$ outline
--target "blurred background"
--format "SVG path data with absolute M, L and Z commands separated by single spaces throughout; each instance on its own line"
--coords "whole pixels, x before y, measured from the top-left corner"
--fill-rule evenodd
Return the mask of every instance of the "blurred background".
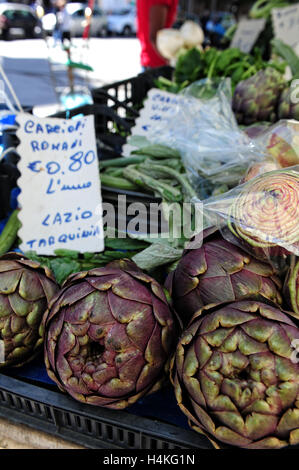
M 136 6 L 134 0 L 99 0 L 80 2 L 68 1 L 66 7 L 70 20 L 70 28 L 72 44 L 71 55 L 61 44 L 55 35 L 56 11 L 57 4 L 52 0 L 19 0 L 15 2 L 0 2 L 0 61 L 22 104 L 26 106 L 44 107 L 44 111 L 39 111 L 41 115 L 57 111 L 59 97 L 69 85 L 70 75 L 76 86 L 82 90 L 100 86 L 136 75 L 141 72 L 140 59 L 140 46 L 136 36 Z M 247 1 L 222 1 L 180 0 L 175 28 L 179 28 L 186 19 L 191 19 L 202 26 L 206 40 L 213 45 L 219 45 L 226 31 L 234 25 L 242 16 L 247 14 L 253 2 Z M 71 69 L 66 65 L 71 62 L 80 65 Z M 90 16 L 89 30 L 86 36 L 86 26 Z M 94 13 L 90 17 L 91 7 Z

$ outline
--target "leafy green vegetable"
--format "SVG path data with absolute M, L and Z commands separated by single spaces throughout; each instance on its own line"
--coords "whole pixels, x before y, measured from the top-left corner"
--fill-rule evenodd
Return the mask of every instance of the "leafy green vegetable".
M 174 75 L 175 79 L 175 82 L 179 84 L 185 82 L 189 82 L 190 83 L 200 78 L 201 78 L 202 66 L 202 53 L 196 48 L 192 48 L 186 53 L 179 56 L 176 66 Z
M 150 247 L 139 253 L 132 259 L 141 269 L 149 271 L 157 267 L 163 266 L 180 259 L 183 253 L 183 249 L 173 247 L 169 245 L 158 243 L 150 245 Z
M 74 250 L 62 249 L 55 250 L 55 256 L 39 256 L 35 251 L 29 251 L 25 253 L 28 258 L 39 263 L 43 266 L 48 267 L 53 273 L 58 283 L 61 284 L 66 280 L 68 276 L 74 273 L 89 270 L 107 265 L 111 261 L 123 258 L 132 258 L 140 252 L 148 247 L 150 244 L 145 241 L 137 239 L 132 239 L 125 235 L 125 238 L 113 238 L 105 237 L 105 251 L 98 253 L 84 253 L 82 254 Z
M 148 245 L 148 243 L 138 240 L 132 239 L 127 237 L 125 238 L 105 238 L 105 247 L 107 248 L 111 248 L 117 250 L 140 250 L 146 248 Z
M 254 75 L 259 71 L 267 67 L 273 67 L 283 74 L 286 64 L 277 61 L 265 62 L 262 57 L 262 52 L 260 48 L 255 48 L 252 54 L 247 54 L 241 51 L 237 48 L 228 48 L 222 51 L 212 47 L 204 51 L 200 51 L 196 48 L 192 48 L 185 53 L 179 56 L 174 73 L 174 80 L 172 81 L 159 78 L 155 85 L 166 91 L 177 93 L 181 92 L 185 87 L 198 80 L 203 79 L 216 79 L 230 76 L 232 84 L 232 92 L 238 83 Z M 205 92 L 203 98 L 208 97 Z
M 54 274 L 56 279 L 59 284 L 62 284 L 64 281 L 70 274 L 75 273 L 81 271 L 81 267 L 79 262 L 72 260 L 68 258 L 55 258 L 50 261 L 50 267 Z

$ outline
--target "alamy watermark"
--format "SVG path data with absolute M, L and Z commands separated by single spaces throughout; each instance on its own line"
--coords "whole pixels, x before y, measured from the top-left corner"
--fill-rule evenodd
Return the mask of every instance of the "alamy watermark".
M 5 348 L 4 341 L 2 340 L 0 340 L 0 364 L 5 362 Z
M 298 104 L 299 102 L 299 79 L 293 79 L 291 83 L 291 91 L 290 100 L 292 104 Z
M 101 227 L 103 226 L 105 231 L 110 238 L 125 238 L 129 235 L 139 238 L 179 240 L 185 240 L 185 247 L 192 249 L 196 249 L 200 247 L 202 243 L 203 215 L 203 208 L 201 202 L 194 203 L 178 203 L 174 202 L 148 203 L 139 202 L 127 203 L 127 197 L 124 195 L 118 195 L 117 204 L 105 202 L 97 207 L 95 212 L 100 218 L 98 223 L 99 233 L 102 233 Z
M 291 360 L 294 364 L 298 364 L 299 362 L 299 339 L 296 339 L 292 341 L 291 345 L 294 350 L 293 351 L 291 355 Z
M 5 88 L 3 80 L 0 80 L 0 104 L 4 104 L 6 103 L 6 99 Z

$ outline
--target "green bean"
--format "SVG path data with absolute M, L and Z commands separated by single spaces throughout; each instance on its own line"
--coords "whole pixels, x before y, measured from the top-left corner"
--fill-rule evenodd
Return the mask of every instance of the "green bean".
M 13 245 L 17 238 L 18 231 L 21 227 L 21 224 L 18 218 L 18 216 L 19 210 L 14 210 L 10 216 L 0 236 L 0 255 L 2 255 L 9 251 Z
M 101 160 L 99 164 L 100 168 L 105 168 L 118 167 L 118 168 L 127 166 L 131 164 L 143 163 L 142 162 L 149 156 L 143 155 L 134 155 L 136 156 L 127 157 L 123 157 L 105 160 Z
M 105 173 L 101 174 L 101 181 L 102 185 L 119 189 L 127 190 L 131 190 L 133 191 L 139 189 L 138 186 L 137 186 L 127 179 L 123 178 L 107 175 L 106 176 Z
M 136 167 L 132 165 L 133 166 L 126 167 L 123 172 L 124 176 L 136 184 L 143 187 L 145 186 L 150 189 L 154 191 L 159 193 L 163 199 L 174 202 L 179 202 L 182 198 L 181 191 L 173 187 L 155 179 L 147 175 L 136 169 Z
M 162 165 L 155 165 L 154 168 L 156 171 L 160 172 L 160 174 L 165 176 L 169 176 L 177 180 L 182 187 L 183 190 L 187 197 L 191 198 L 196 197 L 196 193 L 185 176 L 181 174 L 173 169 Z M 139 165 L 139 169 L 145 168 L 143 169 L 147 168 L 147 166 L 145 162 L 144 164 Z

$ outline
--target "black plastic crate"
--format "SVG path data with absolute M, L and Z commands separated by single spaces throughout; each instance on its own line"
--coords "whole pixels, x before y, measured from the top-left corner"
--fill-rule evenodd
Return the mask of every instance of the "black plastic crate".
M 149 90 L 155 86 L 155 80 L 160 76 L 170 79 L 173 72 L 173 68 L 169 66 L 165 66 L 146 71 L 134 77 L 121 81 L 109 84 L 102 87 L 91 90 L 94 105 L 85 105 L 66 111 L 56 113 L 52 117 L 70 118 L 79 114 L 87 115 L 92 113 L 95 117 L 95 128 L 98 144 L 98 148 L 101 150 L 102 158 L 109 158 L 120 155 L 131 129 L 134 125 L 147 94 Z
M 162 75 L 164 78 L 171 79 L 173 71 L 173 68 L 168 65 L 148 70 L 134 77 L 121 81 L 109 84 L 91 91 L 94 103 L 97 104 L 103 104 L 114 110 L 119 116 L 128 119 L 134 119 L 138 113 L 149 90 L 155 86 L 155 80 Z
M 203 436 L 191 431 L 154 419 L 145 418 L 131 414 L 127 411 L 116 411 L 84 404 L 77 402 L 67 395 L 44 386 L 32 384 L 0 373 L 0 416 L 12 422 L 26 425 L 37 430 L 45 432 L 93 449 L 140 449 L 153 450 L 162 449 L 166 450 L 181 449 L 202 449 L 213 448 L 209 441 Z
M 19 159 L 18 155 L 16 152 L 15 148 L 18 144 L 18 140 L 15 134 L 15 130 L 7 130 L 3 132 L 2 137 L 3 152 L 5 152 L 5 157 L 0 160 L 0 220 L 6 218 L 11 210 L 10 204 L 10 200 L 11 190 L 16 186 L 16 182 L 19 176 L 19 172 L 17 168 L 17 163 Z

